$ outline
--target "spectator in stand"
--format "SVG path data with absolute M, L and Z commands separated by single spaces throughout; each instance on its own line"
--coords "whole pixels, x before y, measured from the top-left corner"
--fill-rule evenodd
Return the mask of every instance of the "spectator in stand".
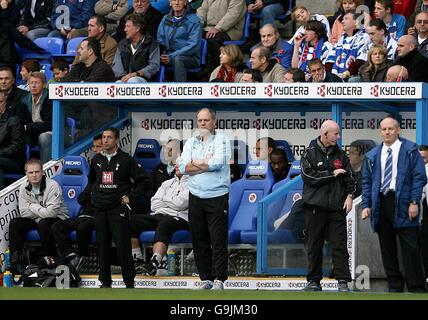
M 261 18 L 261 25 L 262 27 L 268 24 L 274 24 L 277 17 L 284 14 L 288 11 L 289 7 L 289 0 L 264 0 L 266 1 L 258 0 L 246 0 L 247 7 L 247 11 L 252 14 L 260 14 Z
M 7 99 L 4 91 L 0 89 L 0 191 L 5 187 L 4 174 L 7 173 L 15 173 L 22 172 L 23 166 L 25 162 L 25 144 L 24 129 L 20 121 L 11 111 L 7 106 Z
M 29 91 L 29 86 L 28 82 L 31 72 L 39 72 L 40 70 L 40 65 L 38 61 L 34 59 L 24 61 L 21 65 L 21 69 L 20 74 L 23 82 L 17 87 L 25 91 Z
M 276 143 L 274 139 L 270 137 L 261 137 L 256 141 L 255 152 L 256 159 L 266 161 L 270 163 L 271 161 L 270 155 L 276 148 Z
M 312 15 L 306 7 L 300 5 L 296 5 L 292 10 L 291 14 L 291 18 L 299 27 L 293 36 L 288 42 L 293 45 L 294 39 L 297 35 L 305 35 L 305 29 L 304 24 L 311 20 L 319 21 L 324 25 L 328 39 L 331 35 L 330 24 L 325 16 L 317 14 Z
M 158 30 L 157 39 L 162 50 L 160 58 L 161 63 L 168 67 L 172 67 L 173 71 L 173 82 L 187 82 L 187 70 L 193 68 L 199 67 L 201 62 L 201 43 L 202 31 L 200 21 L 198 16 L 188 10 L 188 0 L 170 0 L 172 9 L 171 13 L 165 15 L 159 26 Z
M 293 51 L 293 46 L 281 38 L 278 29 L 274 25 L 270 24 L 265 24 L 260 30 L 261 42 L 255 45 L 251 50 L 252 51 L 255 47 L 263 46 L 271 50 L 271 57 L 277 59 L 280 64 L 285 68 L 289 68 L 291 66 L 291 62 Z
M 368 53 L 368 58 L 366 62 L 360 67 L 359 72 L 361 82 L 384 82 L 388 68 L 391 66 L 392 62 L 387 60 L 387 51 L 383 46 L 373 45 L 370 49 Z
M 157 10 L 151 5 L 150 0 L 132 0 L 133 8 L 126 13 L 120 20 L 119 25 L 116 30 L 116 32 L 113 36 L 118 43 L 126 37 L 125 28 L 126 22 L 126 18 L 131 14 L 136 14 L 142 17 L 146 22 L 146 27 L 145 31 L 154 39 L 156 39 L 159 25 L 163 17 L 162 13 Z
M 59 254 L 64 257 L 70 257 L 74 256 L 72 262 L 78 271 L 83 264 L 88 259 L 90 254 L 89 249 L 89 245 L 91 244 L 93 231 L 95 230 L 95 210 L 91 203 L 91 193 L 92 185 L 88 184 L 84 190 L 77 196 L 77 201 L 83 207 L 77 217 L 59 221 L 53 224 L 51 228 Z M 93 139 L 92 151 L 95 155 L 101 152 L 102 148 L 102 134 L 97 134 Z M 73 246 L 73 244 L 70 238 L 70 234 L 72 231 L 76 231 L 77 253 Z
M 419 241 L 421 252 L 425 273 L 424 279 L 428 279 L 428 183 L 424 186 L 421 203 L 422 215 L 421 228 L 419 234 Z M 424 161 L 426 174 L 428 178 L 428 145 L 419 145 L 419 152 Z
M 393 65 L 395 66 L 391 66 L 388 70 L 385 78 L 385 82 L 401 82 L 406 81 L 409 79 L 409 75 L 407 69 L 403 66 L 397 65 Z
M 150 36 L 146 31 L 146 21 L 143 16 L 136 14 L 132 14 L 126 17 L 126 27 L 125 25 L 126 38 L 121 40 L 118 45 L 113 64 L 113 70 L 116 78 L 119 82 L 136 83 L 146 82 L 152 79 L 160 69 L 160 50 L 157 41 Z
M 393 12 L 400 15 L 404 16 L 407 20 L 413 13 L 415 9 L 416 4 L 416 0 L 393 0 L 394 4 L 394 8 Z
M 363 30 L 359 30 L 357 24 L 358 24 L 357 15 L 352 13 L 345 14 L 342 22 L 345 32 L 336 45 L 331 51 L 326 63 L 333 63 L 332 69 L 332 73 L 335 74 L 345 81 L 349 80 L 351 76 L 356 76 L 361 65 L 364 63 L 367 56 L 367 47 L 370 40 L 368 35 Z
M 120 19 L 125 16 L 128 11 L 128 0 L 98 0 L 95 5 L 94 9 L 96 15 L 103 16 L 106 22 L 106 29 L 105 29 L 108 34 L 113 34 L 116 30 L 119 24 Z
M 204 72 L 208 75 L 220 64 L 219 53 L 224 41 L 239 40 L 243 36 L 244 22 L 244 17 L 246 9 L 245 0 L 226 0 L 222 1 L 214 0 L 204 0 L 201 6 L 197 11 L 197 14 L 201 20 L 201 24 L 203 29 L 203 38 L 207 38 L 208 46 L 207 64 Z
M 12 219 L 9 225 L 9 235 L 11 259 L 11 268 L 13 274 L 21 273 L 25 269 L 26 265 L 23 252 L 25 239 L 27 232 L 36 229 L 40 236 L 44 256 L 56 257 L 57 256 L 54 238 L 50 227 L 57 221 L 66 219 L 69 217 L 66 204 L 64 200 L 61 186 L 56 181 L 45 176 L 43 172 L 43 163 L 37 159 L 30 159 L 25 164 L 25 171 L 28 181 L 21 184 L 19 191 L 19 206 L 20 216 Z
M 16 27 L 18 23 L 20 18 L 19 7 L 18 2 L 14 0 L 2 0 L 0 3 L 0 19 L 4 22 L 11 24 L 11 25 Z
M 16 110 L 21 103 L 22 98 L 28 93 L 23 90 L 18 88 L 15 84 L 15 78 L 12 69 L 5 67 L 0 67 L 0 91 L 3 91 L 7 97 L 7 101 L 6 103 L 12 114 L 16 114 Z
M 286 70 L 283 81 L 285 83 L 289 83 L 306 82 L 306 76 L 304 72 L 300 69 L 296 68 L 290 68 Z
M 22 104 L 18 106 L 17 115 L 22 122 L 25 128 L 27 143 L 33 146 L 39 145 L 40 150 L 40 160 L 45 163 L 51 160 L 52 136 L 52 102 L 48 96 L 48 91 L 46 88 L 46 78 L 44 73 L 40 72 L 32 72 L 29 79 L 29 85 L 30 91 L 22 100 Z
M 328 40 L 323 24 L 318 21 L 308 21 L 305 25 L 305 35 L 297 35 L 294 39 L 294 46 L 291 67 L 300 69 L 306 73 L 309 73 L 308 62 L 317 58 L 321 60 L 324 65 L 329 55 L 332 47 Z
M 276 182 L 278 182 L 286 178 L 288 174 L 291 165 L 288 161 L 288 159 L 284 150 L 284 149 L 275 148 L 271 153 L 270 156 L 271 161 L 270 163 L 275 181 Z
M 174 177 L 175 175 L 177 160 L 181 153 L 183 149 L 183 142 L 177 139 L 171 139 L 163 146 L 161 156 L 161 163 L 152 170 L 151 175 L 152 180 L 153 184 L 153 188 L 156 192 L 162 183 Z
M 78 59 L 79 63 L 73 65 L 69 73 L 64 76 L 61 80 L 61 82 L 113 82 L 115 79 L 112 69 L 101 57 L 101 46 L 99 41 L 94 38 L 85 38 L 80 44 L 78 51 Z
M 349 151 L 349 160 L 352 171 L 357 184 L 356 188 L 355 197 L 359 197 L 362 193 L 362 168 L 366 153 L 375 146 L 368 143 L 360 140 L 356 140 L 351 143 Z
M 403 16 L 398 14 L 394 14 L 394 0 L 376 0 L 374 11 L 374 15 L 376 19 L 379 19 L 383 21 L 387 27 L 387 30 L 390 36 L 396 40 L 406 33 L 406 18 Z
M 71 39 L 75 31 L 87 26 L 89 18 L 94 15 L 94 10 L 95 0 L 81 0 L 77 1 L 73 0 L 54 0 L 54 4 L 51 19 L 51 25 L 52 31 L 47 35 L 50 37 L 60 37 L 68 39 Z M 69 9 L 65 10 L 64 6 L 65 6 Z
M 53 60 L 50 69 L 53 73 L 53 77 L 47 82 L 50 83 L 61 82 L 61 81 L 69 72 L 69 63 L 65 60 L 61 58 L 57 58 Z
M 263 47 L 258 47 L 253 50 L 251 54 L 250 61 L 252 69 L 259 70 L 262 74 L 263 82 L 271 82 L 280 83 L 283 81 L 286 70 L 278 63 L 276 59 L 271 59 L 271 54 L 269 49 L 262 46 Z
M 45 50 L 39 47 L 35 44 L 28 38 L 24 36 L 13 26 L 5 22 L 0 20 L 0 67 L 8 67 L 12 69 L 10 70 L 15 70 L 15 65 L 20 64 L 20 60 L 19 55 L 16 49 L 15 44 L 17 44 L 20 48 L 24 48 L 39 53 L 45 53 Z
M 343 28 L 342 22 L 344 14 L 351 12 L 355 13 L 358 6 L 363 5 L 364 1 L 362 0 L 340 0 L 340 13 L 336 19 L 335 20 L 331 30 L 331 35 L 329 39 L 329 42 L 333 45 L 337 43 L 339 39 L 342 35 L 344 31 Z
M 153 248 L 153 254 L 147 267 L 151 275 L 165 276 L 168 272 L 167 267 L 168 267 L 167 252 L 169 242 L 174 232 L 181 230 L 189 230 L 188 216 L 189 202 L 189 190 L 187 184 L 189 175 L 182 175 L 178 170 L 174 177 L 162 183 L 156 193 L 151 199 L 151 214 L 133 214 L 130 221 L 132 238 L 131 237 L 133 255 L 137 274 L 141 270 L 138 265 L 141 261 L 142 255 L 138 238 L 141 232 L 145 231 L 154 230 L 155 232 Z
M 423 160 L 418 151 L 417 145 L 409 140 L 400 137 L 400 127 L 398 121 L 388 116 L 380 122 L 380 132 L 383 142 L 368 152 L 363 166 L 362 207 L 362 219 L 370 218 L 372 228 L 378 235 L 382 260 L 388 283 L 389 292 L 404 292 L 404 282 L 406 282 L 408 292 L 426 292 L 424 273 L 418 240 L 420 227 L 419 216 L 419 208 L 423 189 L 427 182 L 427 178 Z M 401 249 L 401 261 L 404 267 L 405 277 L 400 271 L 397 240 L 397 235 L 400 241 Z
M 247 82 L 251 83 L 253 82 L 257 82 L 259 83 L 263 82 L 263 78 L 261 73 L 259 70 L 249 69 L 244 69 L 242 75 L 240 82 L 242 83 Z
M 343 82 L 343 80 L 336 75 L 326 70 L 324 65 L 320 59 L 313 59 L 309 62 L 308 66 L 309 68 L 309 72 L 311 75 L 307 82 L 321 82 L 330 83 L 339 82 Z
M 397 41 L 389 35 L 385 24 L 382 20 L 378 19 L 372 19 L 366 29 L 366 33 L 369 35 L 370 41 L 368 44 L 367 51 L 373 45 L 383 46 L 387 51 L 387 59 L 392 61 L 394 60 L 397 46 Z
M 416 16 L 415 25 L 415 26 L 408 29 L 408 35 L 413 35 L 416 39 L 417 37 L 418 45 L 418 50 L 421 54 L 427 58 L 428 58 L 428 12 L 421 12 Z
M 220 64 L 211 74 L 210 78 L 210 82 L 239 82 L 242 76 L 242 72 L 245 67 L 243 63 L 243 55 L 240 48 L 236 45 L 225 45 L 220 48 Z
M 86 35 L 99 41 L 101 48 L 101 57 L 108 65 L 112 65 L 115 54 L 117 47 L 117 43 L 106 31 L 106 21 L 104 17 L 100 16 L 92 16 L 88 21 L 88 25 L 84 33 Z M 71 37 L 82 36 L 83 34 L 78 34 L 77 30 Z M 79 62 L 78 56 L 76 56 L 73 65 Z
M 418 82 L 428 82 L 428 59 L 419 52 L 417 48 L 418 44 L 416 38 L 410 35 L 404 35 L 398 39 L 397 56 L 394 64 L 404 66 L 407 70 L 409 74 L 409 81 Z
M 417 1 L 414 12 L 413 13 L 410 17 L 407 22 L 407 28 L 409 28 L 414 27 L 415 23 L 415 17 L 421 12 L 428 12 L 428 0 L 417 0 Z
M 18 28 L 19 32 L 33 41 L 37 38 L 47 36 L 51 30 L 51 26 L 50 17 L 52 13 L 53 0 L 23 0 L 23 5 L 24 11 L 20 20 Z

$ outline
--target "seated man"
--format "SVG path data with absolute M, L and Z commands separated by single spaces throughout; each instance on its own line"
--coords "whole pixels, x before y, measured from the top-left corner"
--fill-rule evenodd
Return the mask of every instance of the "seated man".
M 336 75 L 326 70 L 324 65 L 320 59 L 312 59 L 308 64 L 309 71 L 311 76 L 308 80 L 308 82 L 322 82 L 326 83 L 343 82 L 343 80 Z
M 95 14 L 104 17 L 107 23 L 106 28 L 106 32 L 109 34 L 113 34 L 117 28 L 120 20 L 126 14 L 128 10 L 128 0 L 114 0 L 112 3 L 112 0 L 100 0 L 96 2 L 94 9 L 95 9 Z
M 62 78 L 63 78 L 68 74 L 69 70 L 69 63 L 65 60 L 61 58 L 56 58 L 58 59 L 54 59 L 51 65 L 50 69 L 53 73 L 53 77 L 47 82 L 50 83 L 60 82 Z
M 4 177 L 4 173 L 10 173 L 23 172 L 23 168 L 25 161 L 25 135 L 23 126 L 18 118 L 14 115 L 13 115 L 11 110 L 7 108 L 7 104 L 5 92 L 0 90 L 0 190 L 5 187 Z
M 133 83 L 146 82 L 154 77 L 159 70 L 160 66 L 160 51 L 157 41 L 150 36 L 147 32 L 145 19 L 139 15 L 135 14 L 131 14 L 125 18 L 126 22 L 125 27 L 126 38 L 120 41 L 115 55 L 112 67 L 116 78 L 120 82 L 126 82 Z
M 160 60 L 162 64 L 173 68 L 173 82 L 187 82 L 187 70 L 193 68 L 199 67 L 201 60 L 201 49 L 200 51 L 202 31 L 199 18 L 196 14 L 187 11 L 188 0 L 170 0 L 172 9 L 171 14 L 165 15 L 159 26 L 157 37 L 159 44 L 163 50 L 161 53 Z
M 51 29 L 50 16 L 52 12 L 52 1 L 38 0 L 22 0 L 21 3 L 23 7 L 23 11 L 21 19 L 17 28 L 19 32 L 33 41 L 37 38 L 47 36 Z
M 44 73 L 40 72 L 32 72 L 29 79 L 30 92 L 23 98 L 22 104 L 18 106 L 17 115 L 24 124 L 27 142 L 31 145 L 35 146 L 38 145 L 40 149 L 40 160 L 44 163 L 48 162 L 51 158 L 52 138 L 52 102 L 48 97 L 48 91 L 46 88 L 46 78 Z
M 270 156 L 270 163 L 275 181 L 276 182 L 278 182 L 286 178 L 288 174 L 290 167 L 290 163 L 289 163 L 285 152 L 284 149 L 275 148 L 271 153 Z
M 279 83 L 283 82 L 284 77 L 286 70 L 278 63 L 276 59 L 271 59 L 271 53 L 269 49 L 265 47 L 261 46 L 256 48 L 252 51 L 250 60 L 251 64 L 251 68 L 255 70 L 259 70 L 261 73 L 263 78 L 263 82 L 270 82 Z
M 171 179 L 175 176 L 175 167 L 177 163 L 177 160 L 183 150 L 183 142 L 177 139 L 170 139 L 162 149 L 163 153 L 161 155 L 161 162 L 158 166 L 154 167 L 151 173 L 151 176 L 153 184 L 153 190 L 158 190 L 158 189 L 164 181 Z
M 263 78 L 261 73 L 259 70 L 249 69 L 244 69 L 243 72 L 242 76 L 239 82 L 243 82 L 241 83 L 248 82 L 252 83 L 256 82 L 260 83 L 263 82 Z
M 183 175 L 176 171 L 176 176 L 173 178 L 164 182 L 151 199 L 151 210 L 153 211 L 150 215 L 144 214 L 137 214 L 131 215 L 132 248 L 134 259 L 137 263 L 142 257 L 138 236 L 142 231 L 155 230 L 155 234 L 153 250 L 153 254 L 148 265 L 150 274 L 166 275 L 167 271 L 167 252 L 168 244 L 173 233 L 179 230 L 189 230 L 188 218 L 189 192 L 187 185 L 188 175 Z
M 14 73 L 11 68 L 7 67 L 0 67 L 0 90 L 4 92 L 7 98 L 7 108 L 11 110 L 12 114 L 16 114 L 17 109 L 20 104 L 22 99 L 27 93 L 27 92 L 23 90 L 18 88 L 15 83 L 15 77 Z
M 283 81 L 285 83 L 291 83 L 306 82 L 305 75 L 304 71 L 298 68 L 290 68 L 286 70 Z
M 268 161 L 270 164 L 271 160 L 270 155 L 276 148 L 276 143 L 274 139 L 270 137 L 260 137 L 256 142 L 255 153 L 257 161 L 258 160 Z
M 20 217 L 13 218 L 10 222 L 9 229 L 9 234 L 12 274 L 21 273 L 25 267 L 23 253 L 25 237 L 28 231 L 37 229 L 39 233 L 44 255 L 53 257 L 57 256 L 56 251 L 55 242 L 52 234 L 51 227 L 56 221 L 67 219 L 68 215 L 67 208 L 63 198 L 61 186 L 55 181 L 43 175 L 43 165 L 41 161 L 37 159 L 29 159 L 25 165 L 25 171 L 28 182 L 22 184 L 19 190 L 19 205 Z
M 387 30 L 391 37 L 397 40 L 398 39 L 405 34 L 406 28 L 406 18 L 399 14 L 394 13 L 394 0 L 376 0 L 374 11 L 374 15 L 376 19 L 380 19 L 386 24 Z
M 60 255 L 65 256 L 75 256 L 75 260 L 72 262 L 79 272 L 79 265 L 82 265 L 89 255 L 89 245 L 92 239 L 92 234 L 95 229 L 95 222 L 94 217 L 95 211 L 90 201 L 92 185 L 88 184 L 84 190 L 77 196 L 77 201 L 83 207 L 77 218 L 58 221 L 52 225 L 52 232 L 59 251 Z M 97 155 L 102 149 L 102 135 L 98 134 L 93 139 L 92 152 Z M 69 236 L 72 231 L 76 231 L 77 247 L 77 253 L 75 253 L 72 247 L 72 242 Z
M 393 65 L 395 66 L 391 66 L 388 70 L 385 78 L 385 82 L 398 82 L 407 81 L 409 77 L 409 75 L 407 69 L 403 66 L 397 65 Z

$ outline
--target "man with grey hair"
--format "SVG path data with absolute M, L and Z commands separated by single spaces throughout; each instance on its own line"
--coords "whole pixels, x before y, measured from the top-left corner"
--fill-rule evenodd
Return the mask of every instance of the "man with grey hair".
M 280 65 L 276 59 L 271 59 L 271 54 L 270 49 L 263 46 L 261 46 L 254 49 L 251 54 L 250 61 L 252 69 L 257 70 L 261 72 L 263 78 L 263 82 L 270 82 L 279 83 L 283 82 L 284 76 L 286 72 L 285 68 L 281 65 Z
M 301 158 L 302 178 L 304 182 L 303 197 L 303 207 L 306 211 L 307 231 L 308 271 L 307 277 L 308 283 L 304 291 L 322 291 L 320 283 L 323 276 L 322 267 L 323 246 L 326 239 L 330 240 L 332 251 L 332 256 L 335 277 L 338 281 L 338 291 L 343 292 L 349 291 L 347 283 L 351 281 L 348 261 L 349 257 L 346 243 L 347 239 L 346 228 L 346 215 L 352 208 L 352 204 L 356 189 L 356 182 L 353 176 L 349 160 L 345 152 L 337 144 L 340 138 L 340 129 L 338 124 L 331 120 L 327 120 L 321 125 L 320 136 L 312 141 Z
M 398 39 L 397 50 L 396 49 L 397 56 L 394 65 L 399 65 L 404 66 L 407 70 L 409 74 L 409 81 L 418 82 L 428 82 L 428 59 L 419 52 L 418 51 L 418 43 L 415 37 L 411 35 L 404 35 Z
M 207 107 L 197 111 L 197 122 L 198 128 L 193 137 L 187 140 L 182 155 L 182 160 L 179 164 L 176 173 L 189 175 L 188 183 L 189 193 L 189 222 L 192 238 L 195 260 L 199 275 L 202 281 L 200 289 L 222 290 L 224 283 L 227 279 L 228 259 L 228 203 L 230 183 L 230 160 L 231 156 L 230 143 L 228 137 L 221 133 L 215 131 L 216 119 L 215 112 Z
M 424 163 L 416 144 L 400 136 L 400 127 L 398 121 L 388 116 L 380 122 L 380 132 L 383 142 L 368 152 L 363 166 L 362 205 L 362 219 L 370 218 L 373 231 L 378 234 L 381 254 L 390 292 L 403 292 L 405 279 L 409 292 L 426 292 L 424 275 L 418 241 L 420 222 L 419 215 L 420 211 L 419 207 L 423 189 L 427 181 Z M 397 235 L 401 246 L 401 260 L 405 273 L 404 278 L 400 270 L 397 241 Z

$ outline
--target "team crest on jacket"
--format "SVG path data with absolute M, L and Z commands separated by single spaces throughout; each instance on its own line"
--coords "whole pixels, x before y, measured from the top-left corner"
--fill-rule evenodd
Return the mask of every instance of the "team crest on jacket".
M 341 169 L 342 167 L 342 161 L 339 159 L 337 159 L 333 161 L 333 167 L 336 169 Z

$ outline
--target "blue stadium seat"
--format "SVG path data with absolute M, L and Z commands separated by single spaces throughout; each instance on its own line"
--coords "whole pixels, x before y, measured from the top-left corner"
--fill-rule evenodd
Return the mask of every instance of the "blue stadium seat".
M 39 53 L 23 49 L 22 50 L 22 60 L 34 59 L 41 60 L 46 62 L 50 61 L 52 56 L 62 54 L 64 50 L 64 41 L 62 38 L 50 37 L 41 37 L 34 40 L 35 44 L 46 51 L 46 53 Z
M 77 201 L 77 196 L 83 191 L 86 186 L 88 181 L 89 167 L 88 163 L 84 157 L 78 156 L 65 156 L 63 167 L 61 173 L 53 178 L 62 188 L 64 200 L 66 204 L 70 218 L 74 219 L 79 215 L 81 208 L 80 204 Z M 26 236 L 26 240 L 33 241 L 38 241 L 40 238 L 37 230 L 30 230 Z
M 186 230 L 181 230 L 174 232 L 170 240 L 170 244 L 192 243 L 192 239 L 190 231 Z M 154 242 L 155 231 L 145 231 L 140 233 L 139 239 L 140 243 L 151 244 Z
M 75 137 L 76 133 L 76 121 L 75 119 L 71 117 L 67 117 L 66 120 L 66 124 L 70 129 L 70 144 L 74 144 Z
M 53 55 L 54 59 L 56 57 L 61 57 L 67 60 L 68 61 L 72 61 L 77 54 L 78 49 L 80 45 L 80 43 L 87 37 L 77 37 L 70 39 L 67 43 L 65 53 L 61 52 L 54 54 Z
M 234 163 L 238 164 L 241 168 L 242 172 L 244 172 L 248 162 L 249 156 L 248 146 L 244 141 L 240 140 L 233 140 L 232 142 L 231 140 L 232 151 L 232 155 L 234 162 Z
M 242 178 L 231 184 L 229 196 L 229 244 L 248 243 L 254 243 L 247 240 L 247 232 L 257 233 L 257 206 L 259 201 L 271 192 L 272 185 L 274 184 L 274 178 L 269 164 L 265 161 L 254 160 L 249 162 Z
M 154 82 L 164 82 L 165 80 L 165 66 L 161 65 L 160 66 L 159 70 L 155 76 L 154 80 L 156 81 Z
M 161 163 L 160 155 L 161 147 L 158 141 L 154 139 L 140 139 L 137 143 L 134 154 L 134 158 L 149 174 L 152 169 Z
M 286 140 L 275 140 L 277 148 L 279 149 L 283 149 L 285 152 L 287 156 L 289 162 L 291 162 L 295 160 L 295 158 L 293 154 L 292 150 L 289 144 Z
M 224 41 L 224 45 L 234 44 L 240 46 L 238 45 L 242 45 L 249 39 L 250 35 L 250 22 L 251 24 L 250 18 L 250 14 L 247 12 L 246 11 L 244 18 L 244 26 L 243 35 L 240 40 Z
M 44 63 L 44 62 L 40 64 L 41 68 L 41 72 L 43 72 L 45 74 L 46 78 L 46 82 L 48 82 L 53 76 L 53 72 L 51 70 L 51 64 L 49 63 Z

